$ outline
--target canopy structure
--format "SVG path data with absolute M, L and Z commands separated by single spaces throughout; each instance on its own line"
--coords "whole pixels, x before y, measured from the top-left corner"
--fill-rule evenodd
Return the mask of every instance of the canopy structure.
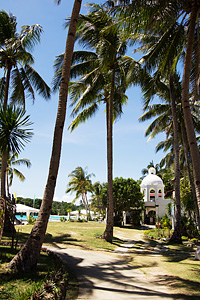
M 16 204 L 16 214 L 22 213 L 26 213 L 27 217 L 32 213 L 39 213 L 39 209 L 38 209 L 31 207 L 21 204 Z

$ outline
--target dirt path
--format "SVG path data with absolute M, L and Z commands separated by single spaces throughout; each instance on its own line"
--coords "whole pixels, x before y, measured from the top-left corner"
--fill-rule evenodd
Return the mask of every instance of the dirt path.
M 163 280 L 159 279 L 159 274 L 164 275 L 159 269 L 158 272 L 155 276 L 152 273 L 150 276 L 144 273 L 140 268 L 131 266 L 124 260 L 124 256 L 126 256 L 134 243 L 136 242 L 137 237 L 139 241 L 142 234 L 138 234 L 133 241 L 130 240 L 122 245 L 111 255 L 109 255 L 99 251 L 88 251 L 77 249 L 47 248 L 57 253 L 76 273 L 79 283 L 79 294 L 78 299 L 99 300 L 119 300 L 128 299 L 139 300 L 143 299 L 154 300 L 187 299 L 181 295 L 173 294 Z

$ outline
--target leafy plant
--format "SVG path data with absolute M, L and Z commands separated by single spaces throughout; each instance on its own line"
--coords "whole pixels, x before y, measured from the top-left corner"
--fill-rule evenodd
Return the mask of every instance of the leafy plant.
M 60 217 L 60 221 L 62 222 L 66 222 L 67 220 L 68 219 L 64 217 Z
M 35 218 L 29 215 L 27 218 L 28 225 L 29 224 L 34 224 L 36 220 Z

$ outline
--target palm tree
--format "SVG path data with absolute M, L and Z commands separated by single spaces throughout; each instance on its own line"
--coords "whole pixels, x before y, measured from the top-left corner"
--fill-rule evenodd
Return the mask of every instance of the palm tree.
M 191 177 L 189 165 L 188 161 L 187 146 L 187 141 L 185 141 L 184 127 L 183 116 L 180 101 L 180 96 L 181 90 L 180 85 L 177 81 L 178 78 L 176 78 L 176 98 L 178 103 L 173 104 L 175 106 L 173 110 L 177 116 L 172 116 L 172 105 L 169 101 L 169 97 L 172 98 L 171 94 L 162 92 L 163 86 L 165 91 L 166 91 L 167 86 L 159 85 L 157 91 L 158 95 L 162 95 L 162 98 L 165 99 L 165 103 L 146 106 L 145 107 L 146 112 L 140 117 L 141 122 L 149 119 L 149 118 L 157 116 L 157 118 L 151 123 L 146 131 L 146 135 L 149 135 L 149 138 L 153 138 L 157 134 L 160 132 L 166 132 L 167 138 L 166 143 L 161 143 L 157 146 L 157 150 L 164 149 L 162 148 L 166 146 L 165 151 L 172 147 L 173 153 L 173 159 L 170 154 L 170 158 L 171 163 L 176 163 L 179 159 L 179 144 L 182 142 L 184 146 L 186 162 L 191 185 L 191 189 L 193 189 L 193 181 Z M 199 109 L 199 101 L 194 101 L 192 112 L 193 120 L 197 133 L 199 130 L 199 119 L 198 115 Z M 181 237 L 180 230 L 181 226 L 180 221 L 180 201 L 178 201 L 176 212 L 179 210 L 178 216 L 175 217 L 178 219 L 179 224 L 175 229 L 173 237 L 172 235 L 172 240 L 179 242 Z M 177 185 L 180 180 L 178 180 L 179 175 L 175 172 L 175 186 L 177 189 Z M 199 224 L 198 209 L 196 206 L 196 211 L 198 222 Z M 175 195 L 180 195 L 180 187 L 178 187 L 178 190 Z M 175 133 L 178 133 L 176 137 L 177 141 L 174 143 L 175 137 Z M 177 127 L 175 130 L 173 124 L 177 123 Z M 145 101 L 149 102 L 149 98 L 147 96 Z M 194 193 L 194 203 L 196 203 L 196 198 Z M 178 152 L 175 152 L 175 145 L 176 147 Z M 170 136 L 173 136 L 173 139 L 170 139 Z M 175 153 L 177 153 L 177 157 L 175 157 Z M 168 89 L 171 90 L 169 85 Z M 176 171 L 177 165 L 174 170 Z M 176 238 L 178 234 L 179 238 Z M 176 122 L 173 120 L 178 120 Z M 167 161 L 165 157 L 165 162 Z M 166 157 L 169 158 L 169 155 Z M 173 141 L 173 143 L 170 142 Z M 177 172 L 180 173 L 180 171 Z
M 0 67 L 4 69 L 4 76 L 0 81 L 0 99 L 3 103 L 4 108 L 6 109 L 9 100 L 11 104 L 21 104 L 25 109 L 25 100 L 26 96 L 31 96 L 34 102 L 35 96 L 34 89 L 46 99 L 50 98 L 50 89 L 41 77 L 32 66 L 34 59 L 29 50 L 32 50 L 34 45 L 39 42 L 42 29 L 40 25 L 27 26 L 23 26 L 20 33 L 17 33 L 16 29 L 17 25 L 16 18 L 12 15 L 8 15 L 4 10 L 0 10 Z M 3 150 L 2 155 L 1 178 L 1 197 L 6 198 L 6 154 Z
M 81 0 L 74 0 L 74 4 L 69 27 L 66 44 L 63 67 L 62 70 L 62 77 L 59 94 L 59 98 L 58 109 L 54 132 L 52 151 L 49 169 L 49 172 L 39 215 L 35 223 L 28 239 L 24 246 L 12 260 L 9 265 L 10 268 L 28 272 L 36 268 L 39 257 L 40 252 L 45 235 L 49 217 L 50 216 L 53 199 L 56 183 L 59 165 L 60 161 L 62 140 L 64 126 L 66 113 L 66 108 L 68 91 L 68 87 L 72 57 L 75 40 L 76 29 L 77 27 L 77 22 L 82 2 Z M 58 5 L 61 0 L 57 0 Z
M 31 97 L 34 102 L 35 96 L 34 89 L 46 99 L 50 98 L 50 89 L 41 77 L 32 66 L 34 62 L 32 54 L 28 51 L 33 49 L 34 45 L 39 42 L 42 31 L 42 27 L 39 25 L 27 26 L 29 25 L 23 26 L 20 33 L 15 32 L 17 24 L 16 19 L 13 15 L 8 15 L 3 9 L 0 12 L 0 67 L 4 69 L 4 76 L 0 82 L 1 99 L 6 107 L 9 99 L 11 103 L 15 103 L 22 104 L 25 108 L 25 99 L 26 95 Z M 11 92 L 9 98 L 9 91 Z
M 158 174 L 160 169 L 160 165 L 158 164 L 155 165 L 153 161 L 153 159 L 147 166 L 147 167 L 142 169 L 142 172 L 141 170 L 143 177 L 142 175 L 141 179 L 144 179 L 144 176 L 148 174 L 148 171 L 150 167 L 151 167 L 155 168 L 156 172 L 156 174 Z
M 11 107 L 13 106 L 8 106 L 6 109 L 1 107 L 0 110 L 0 151 L 6 153 L 6 159 L 9 153 L 19 153 L 25 147 L 25 143 L 29 142 L 33 134 L 28 127 L 32 124 L 29 119 L 29 116 L 25 116 L 25 111 L 19 108 Z M 0 241 L 2 236 L 3 228 L 5 218 L 6 202 L 4 197 L 0 197 L 0 202 L 1 217 L 0 224 Z M 1 189 L 4 189 L 5 187 L 4 183 L 1 182 Z M 3 161 L 2 163 L 1 170 L 6 169 L 6 166 L 3 166 Z
M 133 28 L 137 34 L 143 32 L 139 35 L 146 40 L 146 47 L 149 41 L 148 36 L 144 33 L 156 34 L 158 38 L 153 42 L 151 38 L 151 47 L 148 46 L 149 51 L 145 59 L 148 59 L 147 66 L 151 68 L 161 62 L 162 71 L 169 70 L 169 60 L 171 69 L 170 73 L 174 71 L 180 58 L 184 60 L 184 64 L 182 82 L 182 89 L 181 98 L 187 135 L 189 144 L 193 167 L 194 180 L 198 205 L 200 211 L 200 157 L 191 112 L 191 107 L 189 101 L 191 86 L 194 93 L 194 100 L 199 96 L 199 80 L 200 74 L 199 63 L 200 59 L 199 48 L 200 44 L 199 33 L 199 17 L 200 5 L 199 1 L 190 0 L 188 1 L 155 1 L 151 2 L 145 1 L 125 1 L 125 6 L 123 0 L 119 1 L 108 1 L 112 4 L 122 4 L 121 8 L 123 17 L 126 16 L 129 22 L 128 26 Z M 143 7 L 139 11 L 139 4 Z
M 112 182 L 113 174 L 113 152 L 112 148 L 113 130 L 113 120 L 122 113 L 122 105 L 126 100 L 125 91 L 127 87 L 125 77 L 129 58 L 124 55 L 128 44 L 120 38 L 120 32 L 112 17 L 107 14 L 104 6 L 91 4 L 91 11 L 85 16 L 79 17 L 79 26 L 77 31 L 79 42 L 83 44 L 95 52 L 84 51 L 74 52 L 74 58 L 71 73 L 72 78 L 78 77 L 78 81 L 71 82 L 70 89 L 73 109 L 72 114 L 75 117 L 70 126 L 72 130 L 97 112 L 100 102 L 106 103 L 107 144 L 107 165 L 108 187 L 107 216 L 107 220 L 106 229 L 102 237 L 108 241 L 112 241 L 113 235 L 113 214 L 114 210 L 113 203 Z M 59 56 L 55 64 L 56 68 L 56 75 L 54 81 L 55 88 L 60 83 L 59 79 L 60 67 L 62 67 L 62 56 Z
M 96 211 L 100 212 L 102 214 L 104 210 L 105 212 L 105 207 L 103 205 L 102 201 L 101 194 L 103 187 L 103 185 L 99 182 L 95 182 L 93 185 L 93 190 L 91 200 L 91 207 Z
M 93 174 L 88 174 L 87 169 L 88 168 L 83 169 L 82 167 L 77 167 L 67 176 L 71 177 L 71 178 L 68 184 L 68 189 L 67 187 L 66 193 L 73 192 L 77 193 L 76 194 L 74 201 L 76 201 L 81 195 L 82 203 L 84 204 L 86 212 L 86 216 L 88 217 L 88 213 L 90 214 L 89 204 L 87 194 L 88 192 L 92 193 L 92 183 L 90 179 Z
M 29 168 L 31 167 L 31 163 L 29 159 L 18 159 L 18 153 L 15 152 L 15 153 L 9 155 L 9 157 L 7 161 L 6 177 L 7 179 L 7 194 L 9 197 L 9 188 L 12 184 L 14 175 L 15 175 L 21 180 L 19 181 L 24 181 L 25 179 L 25 177 L 18 169 L 17 170 L 15 166 L 25 165 Z

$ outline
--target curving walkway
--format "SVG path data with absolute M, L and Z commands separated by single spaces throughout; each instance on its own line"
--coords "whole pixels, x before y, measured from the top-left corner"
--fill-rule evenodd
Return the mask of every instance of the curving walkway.
M 79 294 L 78 299 L 91 300 L 121 300 L 125 299 L 142 300 L 142 299 L 155 300 L 190 299 L 181 295 L 171 294 L 162 277 L 158 280 L 149 278 L 140 270 L 129 265 L 119 258 L 120 253 L 125 254 L 130 248 L 134 241 L 129 241 L 114 251 L 118 253 L 118 258 L 115 253 L 109 255 L 102 252 L 81 250 L 77 249 L 70 249 L 54 248 L 48 247 L 48 249 L 57 253 L 61 258 L 65 262 L 74 270 L 78 278 L 79 284 Z

